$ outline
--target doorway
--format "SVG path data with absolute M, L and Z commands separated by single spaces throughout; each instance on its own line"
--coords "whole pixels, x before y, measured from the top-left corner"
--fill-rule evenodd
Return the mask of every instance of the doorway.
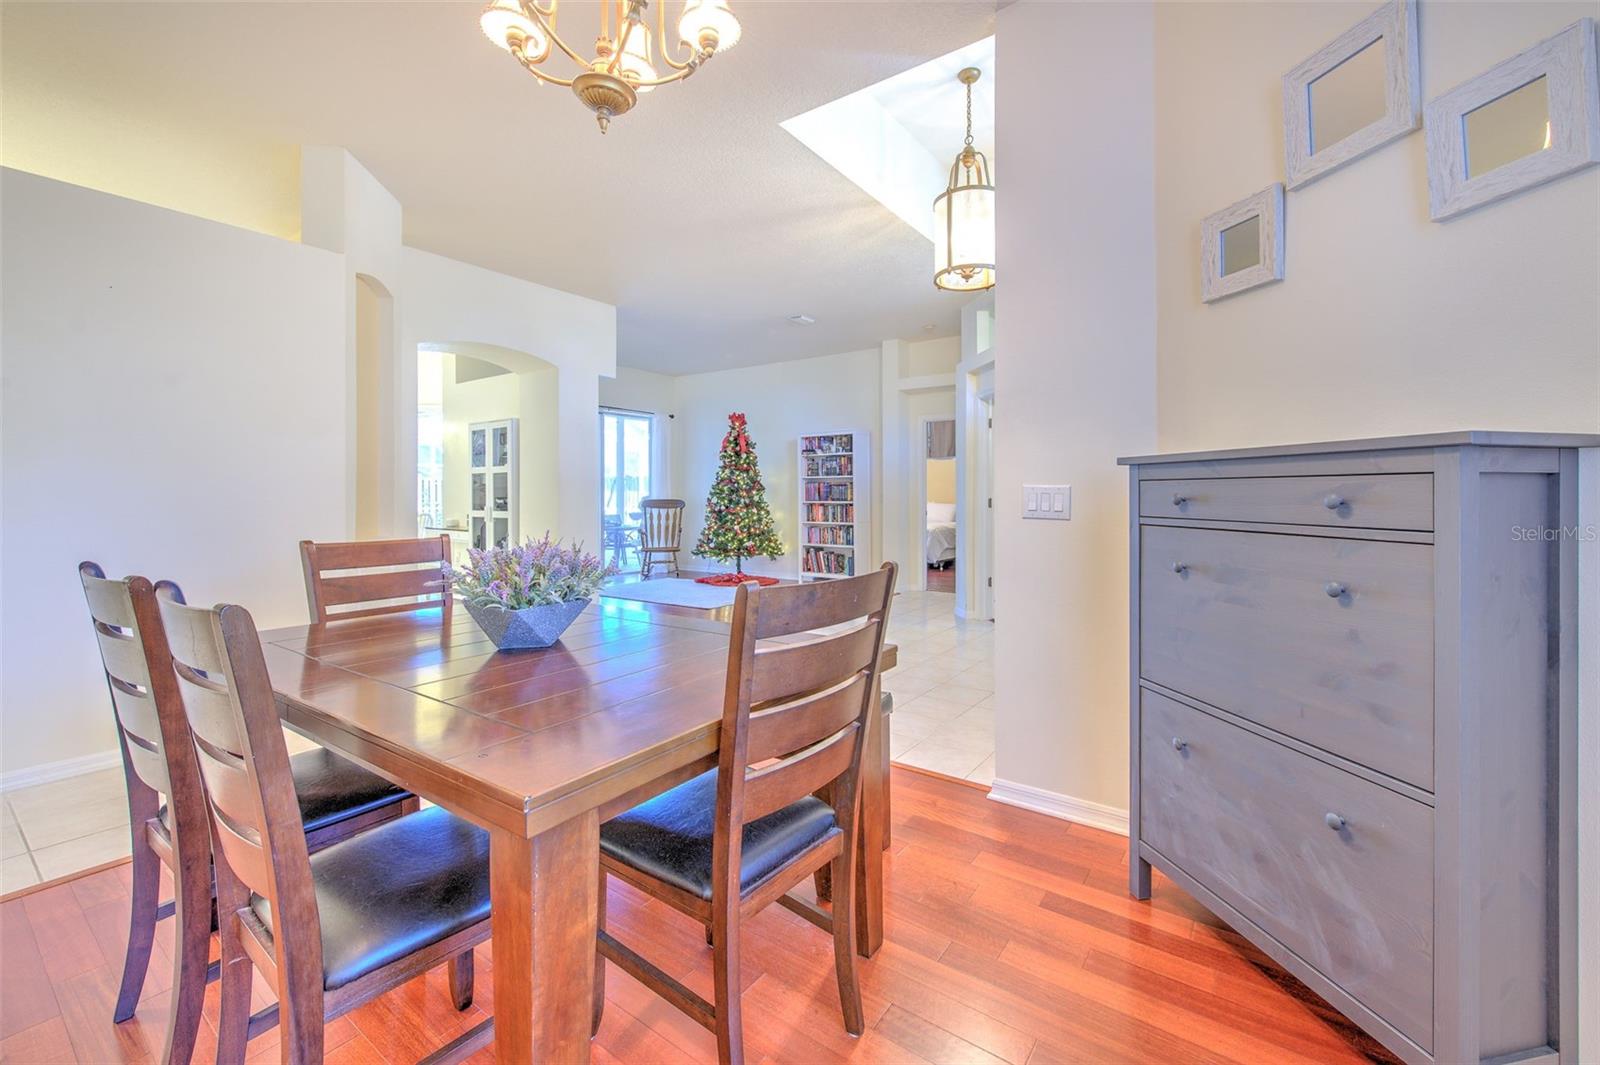
M 957 433 L 955 418 L 927 417 L 921 420 L 920 432 L 923 457 L 923 488 L 921 537 L 925 570 L 925 586 L 928 591 L 955 594 L 958 550 L 956 512 Z
M 601 512 L 601 557 L 604 564 L 615 562 L 623 572 L 637 572 L 641 564 L 638 550 L 642 501 L 652 495 L 653 416 L 644 413 L 608 408 L 600 408 Z

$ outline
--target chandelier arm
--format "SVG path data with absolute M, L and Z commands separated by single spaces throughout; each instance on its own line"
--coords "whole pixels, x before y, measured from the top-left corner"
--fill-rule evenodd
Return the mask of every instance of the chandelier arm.
M 580 68 L 588 69 L 591 63 L 575 51 L 557 34 L 554 23 L 555 5 L 552 3 L 552 10 L 548 18 L 536 5 L 532 5 L 532 10 L 538 22 L 545 32 L 550 41 L 573 60 Z M 562 83 L 553 79 L 548 79 L 556 83 L 571 85 L 570 81 Z
M 699 68 L 691 64 L 674 73 L 652 80 L 642 80 L 630 83 L 637 87 L 653 87 L 677 82 L 685 79 Z
M 610 59 L 605 69 L 606 73 L 616 75 L 627 44 L 637 24 L 634 19 L 622 18 L 619 27 L 619 33 Z
M 672 69 L 686 72 L 681 76 L 686 76 L 690 68 L 694 66 L 697 52 L 685 42 L 680 39 L 677 43 L 687 51 L 689 59 L 679 62 L 670 53 L 666 31 L 666 0 L 659 0 L 657 10 L 657 38 L 662 60 Z M 678 80 L 678 78 L 671 78 L 668 80 Z M 652 84 L 665 83 L 657 82 Z
M 522 56 L 516 56 L 524 69 L 540 81 L 564 87 L 572 87 L 574 79 L 565 79 L 541 70 L 535 65 L 535 61 Z
M 551 0 L 548 9 L 540 7 L 536 0 L 518 0 L 526 13 L 535 13 L 550 20 L 550 27 L 553 27 L 555 18 L 559 4 L 559 0 Z

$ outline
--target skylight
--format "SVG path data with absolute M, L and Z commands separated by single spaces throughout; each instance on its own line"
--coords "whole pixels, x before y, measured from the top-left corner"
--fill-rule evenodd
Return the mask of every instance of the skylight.
M 947 185 L 949 168 L 964 138 L 964 92 L 955 74 L 967 65 L 980 68 L 984 75 L 974 88 L 973 115 L 975 145 L 993 160 L 995 69 L 992 36 L 782 122 L 781 126 L 818 156 L 932 242 L 932 201 Z

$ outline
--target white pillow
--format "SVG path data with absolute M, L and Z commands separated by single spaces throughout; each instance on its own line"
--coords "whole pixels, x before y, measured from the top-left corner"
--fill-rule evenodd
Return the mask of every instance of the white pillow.
M 930 524 L 955 522 L 955 503 L 939 503 L 929 502 L 927 506 L 927 517 Z

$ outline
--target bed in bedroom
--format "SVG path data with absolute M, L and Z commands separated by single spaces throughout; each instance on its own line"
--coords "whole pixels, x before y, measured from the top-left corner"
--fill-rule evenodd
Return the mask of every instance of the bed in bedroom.
M 927 508 L 927 517 L 925 525 L 925 562 L 931 566 L 944 566 L 956 560 L 956 540 L 955 507 L 954 503 L 928 503 Z

